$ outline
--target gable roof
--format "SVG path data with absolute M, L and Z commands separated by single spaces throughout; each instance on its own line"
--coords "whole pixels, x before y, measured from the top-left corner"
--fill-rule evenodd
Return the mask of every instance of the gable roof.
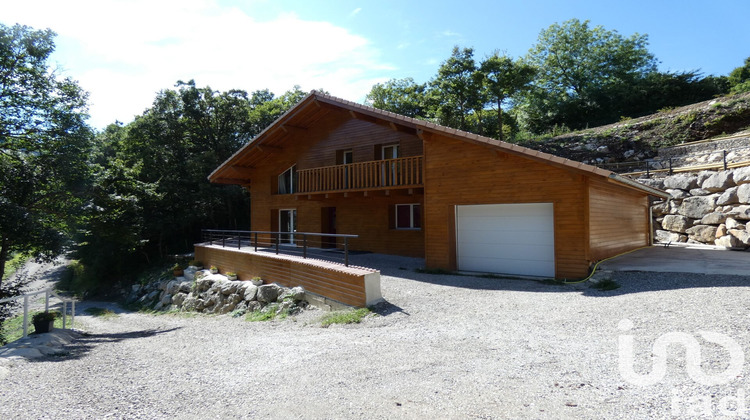
M 623 186 L 641 191 L 657 197 L 668 198 L 669 194 L 661 190 L 647 186 L 604 169 L 517 145 L 417 119 L 378 109 L 314 91 L 311 91 L 305 98 L 274 121 L 253 139 L 235 153 L 209 175 L 208 179 L 214 183 L 249 185 L 250 179 L 248 172 L 265 159 L 269 154 L 278 149 L 283 141 L 290 133 L 311 127 L 317 121 L 337 109 L 349 112 L 353 118 L 361 118 L 377 123 L 390 125 L 395 129 L 413 130 L 420 137 L 428 133 L 437 134 L 472 143 L 484 145 L 494 149 L 556 166 L 606 178 Z

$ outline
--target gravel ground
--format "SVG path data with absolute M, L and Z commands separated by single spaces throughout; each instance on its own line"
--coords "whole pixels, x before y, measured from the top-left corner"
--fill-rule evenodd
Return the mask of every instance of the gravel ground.
M 691 379 L 685 368 L 685 351 L 678 345 L 670 346 L 666 377 L 654 386 L 640 386 L 626 382 L 618 371 L 618 336 L 628 333 L 635 341 L 635 371 L 644 374 L 652 370 L 651 345 L 666 332 L 685 332 L 702 344 L 702 370 L 707 374 L 723 373 L 731 358 L 726 350 L 701 338 L 697 331 L 712 331 L 728 335 L 746 352 L 750 347 L 750 337 L 747 333 L 750 277 L 631 272 L 611 275 L 623 287 L 605 293 L 583 285 L 555 285 L 532 281 L 421 274 L 414 272 L 422 260 L 372 255 L 354 256 L 354 264 L 378 266 L 382 271 L 382 290 L 387 303 L 378 306 L 377 313 L 360 324 L 322 328 L 316 320 L 324 313 L 313 310 L 293 319 L 256 323 L 226 316 L 195 316 L 151 315 L 123 312 L 114 318 L 76 317 L 90 334 L 79 339 L 62 355 L 17 365 L 0 385 L 0 418 L 142 418 L 146 419 L 305 418 L 666 418 L 696 415 L 719 416 L 721 409 L 736 410 L 731 398 L 745 395 L 747 367 L 727 384 L 704 386 Z M 634 326 L 626 332 L 617 328 L 622 319 L 629 319 Z M 740 406 L 742 417 L 749 413 Z

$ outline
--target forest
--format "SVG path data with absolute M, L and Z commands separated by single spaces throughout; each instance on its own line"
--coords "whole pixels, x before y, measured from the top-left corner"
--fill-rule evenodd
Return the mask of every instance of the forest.
M 0 298 L 19 293 L 21 284 L 6 281 L 7 268 L 21 256 L 49 260 L 65 252 L 73 259 L 76 293 L 104 293 L 116 284 L 127 284 L 144 268 L 161 264 L 171 255 L 190 252 L 202 228 L 250 229 L 250 195 L 241 187 L 208 184 L 209 173 L 308 93 L 295 86 L 278 96 L 266 89 L 248 93 L 242 90 L 217 91 L 188 79 L 157 92 L 151 106 L 129 123 L 114 122 L 101 131 L 87 125 L 87 94 L 77 82 L 54 72 L 48 60 L 55 48 L 53 30 L 0 25 L 0 269 Z M 395 79 L 371 87 L 366 103 L 374 107 L 511 142 L 530 141 L 561 132 L 605 124 L 719 96 L 750 91 L 750 57 L 727 75 L 702 75 L 699 71 L 659 72 L 657 58 L 648 50 L 648 35 L 624 35 L 575 19 L 543 29 L 526 56 L 515 58 L 496 52 L 483 58 L 475 57 L 473 48 L 456 46 L 429 81 L 418 83 L 411 78 Z

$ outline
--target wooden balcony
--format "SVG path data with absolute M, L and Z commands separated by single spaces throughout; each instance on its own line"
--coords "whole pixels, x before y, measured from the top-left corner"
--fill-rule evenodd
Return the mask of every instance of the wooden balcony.
M 355 191 L 403 188 L 417 188 L 423 186 L 423 156 L 408 157 L 365 162 L 308 169 L 298 171 L 297 193 L 308 194 L 324 192 Z

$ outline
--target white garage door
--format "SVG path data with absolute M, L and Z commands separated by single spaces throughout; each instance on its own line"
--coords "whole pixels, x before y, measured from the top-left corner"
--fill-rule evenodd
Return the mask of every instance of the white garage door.
M 457 232 L 457 258 L 459 270 L 547 277 L 555 277 L 554 258 L 554 212 L 552 203 L 531 203 L 529 204 L 501 204 L 456 206 Z

